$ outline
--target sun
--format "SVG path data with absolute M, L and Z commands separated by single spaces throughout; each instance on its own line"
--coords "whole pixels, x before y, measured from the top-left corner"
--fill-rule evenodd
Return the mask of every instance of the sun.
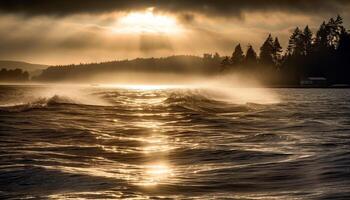
M 141 12 L 131 12 L 124 16 L 119 19 L 117 23 L 117 27 L 113 30 L 116 32 L 131 33 L 157 33 L 176 34 L 180 32 L 180 28 L 175 17 L 159 14 L 154 14 L 154 8 L 149 8 L 145 11 Z

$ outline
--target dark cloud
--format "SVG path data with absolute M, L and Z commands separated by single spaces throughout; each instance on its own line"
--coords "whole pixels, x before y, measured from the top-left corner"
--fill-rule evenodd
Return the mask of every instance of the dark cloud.
M 7 13 L 19 13 L 29 15 L 50 15 L 61 16 L 82 13 L 99 13 L 115 11 L 125 11 L 139 9 L 143 9 L 149 7 L 155 7 L 155 8 L 163 11 L 178 12 L 190 12 L 201 13 L 213 16 L 240 16 L 243 11 L 268 11 L 275 10 L 292 12 L 322 14 L 322 12 L 332 13 L 337 12 L 341 13 L 350 5 L 350 1 L 346 0 L 241 0 L 243 1 L 233 0 L 152 0 L 105 0 L 101 1 L 91 0 L 9 0 L 2 0 L 0 3 L 0 11 Z

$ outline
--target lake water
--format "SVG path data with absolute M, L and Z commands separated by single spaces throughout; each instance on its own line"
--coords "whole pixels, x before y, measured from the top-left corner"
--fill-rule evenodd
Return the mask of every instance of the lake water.
M 229 89 L 225 90 L 226 95 L 200 89 L 181 87 L 171 87 L 55 86 L 20 86 L 0 86 L 0 199 L 7 199 L 151 199 L 155 198 L 202 199 L 350 199 L 350 89 Z

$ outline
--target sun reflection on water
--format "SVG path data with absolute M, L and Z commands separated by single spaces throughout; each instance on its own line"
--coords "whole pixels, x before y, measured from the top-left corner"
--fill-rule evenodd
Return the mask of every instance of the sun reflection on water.
M 172 149 L 171 145 L 169 144 L 168 137 L 163 133 L 162 128 L 163 124 L 156 121 L 151 122 L 144 124 L 144 128 L 146 128 L 150 131 L 150 135 L 144 138 L 145 144 L 141 149 L 141 150 L 145 155 L 147 157 L 151 160 L 154 160 L 150 163 L 145 163 L 142 167 L 142 178 L 138 185 L 147 186 L 155 186 L 167 180 L 171 176 L 173 176 L 173 171 L 169 164 L 168 165 L 167 152 Z
M 141 122 L 137 122 L 133 123 L 135 124 L 135 126 L 143 128 L 152 129 L 153 131 L 161 129 L 160 128 L 162 124 L 163 126 L 163 123 L 155 121 L 139 121 Z
M 166 136 L 160 135 L 154 135 L 145 140 L 148 144 L 143 147 L 142 150 L 143 152 L 147 154 L 150 153 L 163 153 L 171 150 L 175 148 L 171 146 L 167 140 L 168 139 Z
M 174 176 L 174 166 L 170 164 L 168 156 L 170 151 L 176 148 L 169 140 L 167 132 L 170 127 L 165 122 L 161 120 L 163 116 L 169 114 L 163 111 L 159 113 L 149 112 L 149 107 L 163 102 L 166 98 L 166 97 L 159 95 L 157 90 L 166 89 L 178 86 L 156 85 L 114 85 L 113 87 L 135 90 L 131 92 L 133 97 L 135 98 L 124 101 L 125 105 L 133 108 L 133 112 L 131 113 L 133 117 L 130 121 L 126 121 L 122 118 L 108 120 L 115 126 L 119 125 L 123 127 L 127 124 L 132 130 L 135 130 L 135 134 L 127 135 L 119 135 L 114 138 L 120 141 L 129 142 L 140 145 L 127 151 L 125 148 L 103 148 L 109 151 L 115 152 L 136 153 L 142 161 L 133 163 L 122 173 L 121 178 L 134 185 L 154 189 L 157 185 L 164 184 L 172 180 Z
M 147 162 L 141 166 L 142 171 L 141 174 L 142 178 L 137 185 L 144 186 L 155 186 L 162 183 L 169 181 L 170 176 L 174 176 L 172 167 L 168 163 L 167 153 L 173 149 L 168 140 L 164 126 L 165 124 L 157 120 L 152 119 L 152 120 L 137 122 L 136 126 L 143 128 L 147 130 L 149 134 L 143 138 L 144 144 L 140 150 L 151 162 Z
M 172 170 L 170 166 L 167 164 L 163 162 L 158 162 L 160 163 L 156 163 L 145 165 L 144 168 L 143 180 L 138 183 L 138 185 L 145 186 L 155 186 L 164 181 L 171 176 L 173 176 L 174 175 Z

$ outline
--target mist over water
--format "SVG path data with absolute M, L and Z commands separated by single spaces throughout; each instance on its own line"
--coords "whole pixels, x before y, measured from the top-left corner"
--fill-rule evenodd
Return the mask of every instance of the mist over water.
M 216 76 L 197 76 L 162 74 L 155 75 L 148 73 L 131 73 L 127 75 L 124 73 L 118 76 L 110 75 L 101 76 L 97 75 L 93 79 L 93 84 L 81 82 L 69 82 L 45 84 L 41 83 L 31 85 L 34 86 L 34 91 L 21 93 L 17 91 L 7 94 L 1 99 L 0 106 L 6 109 L 6 107 L 13 107 L 43 105 L 54 102 L 59 103 L 91 105 L 102 106 L 112 106 L 113 103 L 100 96 L 95 94 L 91 94 L 91 88 L 96 89 L 119 89 L 139 91 L 161 90 L 165 91 L 169 90 L 174 91 L 185 90 L 187 95 L 201 96 L 203 98 L 237 104 L 254 103 L 263 104 L 276 103 L 280 102 L 277 96 L 254 79 L 247 77 L 243 81 L 242 76 L 231 74 Z M 125 76 L 129 78 L 134 77 L 130 80 L 126 80 Z
M 0 86 L 0 152 L 0 198 L 12 199 L 25 198 L 66 199 L 97 199 L 194 198 L 279 199 L 346 199 L 350 197 L 349 150 L 350 141 L 348 136 L 350 111 L 350 94 L 349 90 L 307 89 L 268 89 L 242 86 L 230 76 L 229 78 L 181 85 L 127 85 L 123 84 L 86 86 L 74 85 Z

